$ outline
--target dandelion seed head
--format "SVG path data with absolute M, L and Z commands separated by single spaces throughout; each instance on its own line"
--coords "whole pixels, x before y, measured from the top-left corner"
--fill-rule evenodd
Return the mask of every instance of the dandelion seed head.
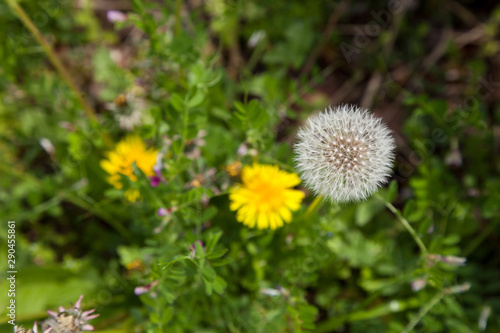
M 294 147 L 296 154 L 295 161 L 301 177 L 307 187 L 311 189 L 315 194 L 324 196 L 337 202 L 347 202 L 363 200 L 372 194 L 387 181 L 392 172 L 394 157 L 395 144 L 391 131 L 380 119 L 375 117 L 367 110 L 351 105 L 341 105 L 324 111 L 309 118 L 306 123 L 298 132 L 298 141 Z

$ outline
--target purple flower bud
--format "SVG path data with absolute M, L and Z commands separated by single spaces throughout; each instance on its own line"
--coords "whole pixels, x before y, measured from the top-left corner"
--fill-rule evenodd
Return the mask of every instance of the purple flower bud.
M 159 281 L 157 280 L 154 281 L 150 283 L 145 286 L 140 286 L 135 288 L 134 291 L 135 295 L 140 296 L 138 295 L 144 294 L 150 291 L 151 288 L 157 285 Z
M 191 245 L 190 245 L 189 249 L 191 253 L 190 254 L 191 258 L 194 258 L 196 254 L 196 248 L 195 244 L 198 243 L 205 251 L 205 248 L 202 241 L 201 240 L 197 240 L 196 242 Z
M 157 215 L 161 217 L 166 216 L 169 214 L 169 211 L 166 209 L 162 207 L 163 208 L 159 208 L 157 212 Z
M 134 290 L 135 295 L 139 296 L 140 295 L 147 293 L 149 290 L 150 289 L 144 286 L 138 286 L 140 287 L 136 287 Z
M 119 11 L 113 10 L 109 10 L 107 13 L 107 17 L 108 21 L 113 23 L 116 22 L 123 22 L 127 20 L 127 15 L 124 13 Z
M 166 181 L 161 173 L 161 166 L 155 166 L 153 169 L 155 173 L 155 175 L 149 177 L 150 181 L 150 185 L 153 187 L 156 187 L 161 183 Z
M 149 177 L 150 179 L 150 185 L 153 187 L 157 187 L 162 181 L 161 177 L 155 176 L 151 176 Z

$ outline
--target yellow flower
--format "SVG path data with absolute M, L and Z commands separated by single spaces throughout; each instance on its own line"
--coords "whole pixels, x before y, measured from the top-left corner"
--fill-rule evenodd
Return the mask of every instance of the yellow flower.
M 242 166 L 242 165 L 241 161 L 237 160 L 236 161 L 227 165 L 225 169 L 229 176 L 234 177 L 240 174 Z
M 304 193 L 298 190 L 291 189 L 296 185 L 300 183 L 299 175 L 281 170 L 276 166 L 255 164 L 252 166 L 245 166 L 242 171 L 242 184 L 230 189 L 230 210 L 237 211 L 236 219 L 251 228 L 265 229 L 268 228 L 275 229 L 284 225 L 283 221 L 289 223 L 292 219 L 291 211 L 295 211 L 299 209 L 301 202 L 304 197 Z
M 133 261 L 129 263 L 125 266 L 127 270 L 131 271 L 133 270 L 138 271 L 142 271 L 144 268 L 144 266 L 141 260 L 139 259 L 134 259 Z
M 107 153 L 107 159 L 101 160 L 100 166 L 110 175 L 107 180 L 112 185 L 116 188 L 121 189 L 124 185 L 120 182 L 121 174 L 123 174 L 133 181 L 137 181 L 137 177 L 133 173 L 132 165 L 135 161 L 137 167 L 147 176 L 153 176 L 154 172 L 153 168 L 156 162 L 156 158 L 158 150 L 151 149 L 147 149 L 141 138 L 137 136 L 128 136 L 117 144 L 114 150 Z M 129 190 L 124 194 L 129 201 L 136 201 L 139 197 L 139 192 L 136 190 Z

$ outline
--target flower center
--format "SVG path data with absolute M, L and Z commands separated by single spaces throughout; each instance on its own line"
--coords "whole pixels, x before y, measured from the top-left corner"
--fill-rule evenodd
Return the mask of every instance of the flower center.
M 266 183 L 261 183 L 256 185 L 253 191 L 255 195 L 254 196 L 255 201 L 261 208 L 263 210 L 271 209 L 280 205 L 281 199 L 281 193 L 283 189 L 278 188 L 272 184 Z
M 324 156 L 334 169 L 348 171 L 365 166 L 368 160 L 368 145 L 366 139 L 349 134 L 344 134 L 333 138 L 333 139 L 326 143 L 326 148 L 324 152 Z

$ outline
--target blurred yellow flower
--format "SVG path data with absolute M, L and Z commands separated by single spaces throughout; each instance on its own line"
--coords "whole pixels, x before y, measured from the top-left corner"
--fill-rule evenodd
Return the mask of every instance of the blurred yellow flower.
M 130 271 L 134 270 L 137 271 L 142 271 L 144 268 L 143 262 L 139 259 L 134 259 L 133 261 L 127 264 L 126 265 L 126 269 Z
M 234 177 L 239 175 L 241 171 L 242 165 L 241 161 L 237 160 L 236 161 L 226 166 L 226 172 L 230 175 L 228 176 Z
M 304 193 L 298 190 L 294 190 L 293 187 L 301 182 L 297 174 L 280 170 L 278 166 L 254 164 L 253 166 L 245 166 L 242 171 L 242 182 L 244 183 L 230 189 L 230 209 L 237 212 L 236 219 L 251 228 L 265 229 L 268 228 L 275 229 L 284 225 L 283 221 L 289 223 L 292 219 L 291 211 L 295 211 L 299 209 L 301 202 L 304 197 Z
M 100 166 L 110 175 L 107 180 L 112 185 L 116 188 L 120 189 L 124 186 L 120 181 L 121 174 L 125 175 L 131 180 L 135 182 L 137 178 L 133 173 L 132 165 L 135 161 L 137 167 L 147 176 L 152 176 L 155 174 L 153 168 L 156 162 L 156 158 L 158 150 L 152 149 L 147 149 L 141 138 L 137 136 L 128 136 L 117 144 L 114 150 L 107 153 L 107 159 L 101 160 Z M 132 202 L 136 201 L 140 196 L 138 190 L 129 190 L 125 193 L 125 197 Z

